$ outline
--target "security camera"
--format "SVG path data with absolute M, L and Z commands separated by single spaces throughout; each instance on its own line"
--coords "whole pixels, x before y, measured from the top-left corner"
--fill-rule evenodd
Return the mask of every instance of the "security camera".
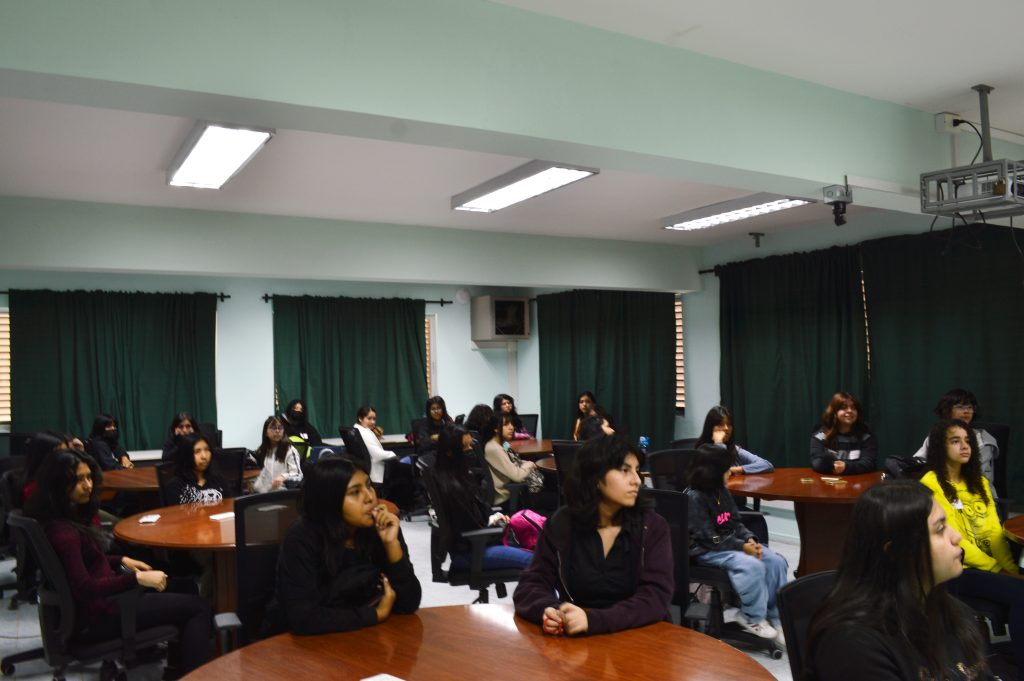
M 843 185 L 831 185 L 823 188 L 823 195 L 824 203 L 831 204 L 834 221 L 836 226 L 843 226 L 846 222 L 845 216 L 847 204 L 853 203 L 852 196 L 852 192 L 847 183 Z

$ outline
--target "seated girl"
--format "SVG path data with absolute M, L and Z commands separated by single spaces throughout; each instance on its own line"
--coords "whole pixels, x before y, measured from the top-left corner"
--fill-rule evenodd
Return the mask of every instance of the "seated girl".
M 436 462 L 430 471 L 441 498 L 431 500 L 442 507 L 440 511 L 448 518 L 453 536 L 446 538 L 447 547 L 452 559 L 452 569 L 457 572 L 469 570 L 470 542 L 461 537 L 461 533 L 509 522 L 508 517 L 500 513 L 492 513 L 489 499 L 485 498 L 481 481 L 471 468 L 469 454 L 473 447 L 472 437 L 463 427 L 452 424 L 443 427 L 439 435 Z M 533 557 L 532 553 L 520 548 L 502 545 L 498 536 L 494 544 L 484 549 L 482 569 L 525 568 Z
M 516 411 L 514 400 L 509 394 L 497 394 L 493 400 L 493 412 L 507 414 L 511 417 L 514 427 L 514 435 L 513 439 L 533 439 L 533 435 L 527 431 L 521 419 Z
M 995 506 L 988 480 L 982 476 L 976 441 L 966 423 L 961 421 L 944 420 L 937 423 L 929 434 L 926 464 L 928 471 L 919 482 L 929 489 L 951 525 L 963 537 L 960 546 L 963 550 L 964 574 L 950 584 L 950 589 L 954 594 L 978 598 L 1004 604 L 1009 608 L 1009 629 L 1019 670 L 1024 670 L 1024 582 L 1014 561 Z
M 785 558 L 759 543 L 754 534 L 741 523 L 738 509 L 726 486 L 731 470 L 732 459 L 721 448 L 714 445 L 701 445 L 693 458 L 688 474 L 690 554 L 699 564 L 724 568 L 742 604 L 735 620 L 744 630 L 763 638 L 772 639 L 784 645 L 776 598 L 777 590 L 787 582 L 788 565 Z
M 444 399 L 439 396 L 433 396 L 426 401 L 424 410 L 426 418 L 421 420 L 415 436 L 415 445 L 417 454 L 422 455 L 436 452 L 439 435 L 444 426 L 453 422 L 447 411 Z
M 137 605 L 136 630 L 162 625 L 174 625 L 179 631 L 179 645 L 169 647 L 168 672 L 163 678 L 175 678 L 196 668 L 207 660 L 210 641 L 211 612 L 205 602 L 195 595 L 163 593 L 167 585 L 167 575 L 143 562 L 126 556 L 105 554 L 109 539 L 93 521 L 97 514 L 102 477 L 99 467 L 91 457 L 74 449 L 57 449 L 47 456 L 37 474 L 38 489 L 26 505 L 26 515 L 39 521 L 64 567 L 77 608 L 73 637 L 80 642 L 99 641 L 118 636 L 121 630 L 121 617 L 117 602 L 110 597 L 140 585 L 159 593 L 144 592 Z
M 95 419 L 86 446 L 86 452 L 91 455 L 103 471 L 134 467 L 126 450 L 119 442 L 119 431 L 117 422 L 114 417 L 107 414 L 100 414 Z
M 978 413 L 978 403 L 974 394 L 964 389 L 955 389 L 948 392 L 941 397 L 933 411 L 939 419 L 958 420 L 970 425 Z M 998 445 L 994 437 L 984 429 L 972 427 L 971 429 L 975 438 L 982 475 L 987 479 L 993 496 L 998 496 L 995 487 L 994 461 L 999 455 Z M 927 457 L 928 438 L 926 438 L 920 449 L 914 454 L 914 458 L 924 462 Z
M 523 572 L 513 597 L 517 616 L 540 625 L 543 632 L 550 635 L 601 634 L 637 627 L 669 619 L 669 605 L 675 589 L 672 551 L 668 525 L 639 495 L 642 486 L 638 470 L 645 460 L 642 452 L 618 434 L 590 439 L 578 451 L 571 474 L 566 478 L 566 504 L 544 525 L 532 564 Z
M 579 432 L 584 420 L 593 415 L 593 410 L 596 400 L 593 393 L 589 391 L 583 391 L 578 396 L 576 402 L 575 415 L 572 430 L 572 440 L 580 440 Z
M 714 406 L 707 414 L 702 431 L 696 442 L 696 447 L 707 444 L 713 445 L 725 451 L 732 464 L 730 470 L 733 475 L 752 474 L 772 472 L 774 468 L 773 464 L 762 458 L 735 444 L 733 436 L 732 416 L 724 406 Z
M 961 537 L 942 508 L 921 485 L 908 479 L 879 484 L 866 491 L 855 504 L 834 586 L 814 616 L 809 627 L 805 678 L 811 681 L 881 681 L 992 680 L 986 661 L 985 644 L 971 610 L 948 594 L 944 584 L 963 572 Z
M 421 587 L 415 575 L 397 517 L 378 501 L 367 475 L 345 456 L 321 458 L 308 470 L 298 502 L 301 516 L 288 531 L 282 543 L 278 564 L 277 595 L 286 628 L 293 633 L 305 635 L 347 631 L 384 622 L 392 613 L 407 614 L 418 609 L 421 597 Z
M 285 437 L 284 425 L 279 417 L 269 416 L 264 423 L 262 443 L 256 451 L 256 459 L 262 466 L 262 470 L 253 484 L 253 490 L 259 494 L 279 489 L 289 479 L 299 481 L 303 478 L 298 452 Z
M 834 394 L 822 417 L 822 425 L 810 438 L 810 466 L 818 473 L 830 475 L 851 475 L 875 471 L 878 452 L 877 440 L 866 423 L 861 420 L 862 408 L 854 396 L 845 392 L 839 392 Z
M 285 433 L 288 438 L 296 438 L 295 441 L 314 446 L 319 446 L 323 444 L 321 436 L 317 429 L 310 423 L 308 414 L 304 400 L 294 399 L 288 403 L 285 411 L 282 415 L 282 421 L 285 427 Z
M 174 460 L 175 476 L 168 482 L 167 492 L 168 502 L 172 504 L 181 504 L 200 503 L 205 504 L 221 502 L 225 495 L 225 482 L 212 465 L 213 457 L 212 451 L 207 441 L 203 436 L 195 434 L 183 437 L 176 451 Z
M 168 428 L 168 433 L 163 446 L 162 455 L 162 461 L 172 461 L 181 437 L 200 432 L 198 424 L 190 414 L 186 412 L 181 412 L 176 414 Z
M 366 405 L 360 407 L 357 411 L 354 427 L 361 436 L 370 456 L 371 467 L 370 474 L 371 482 L 376 485 L 381 485 L 384 481 L 385 465 L 387 461 L 396 459 L 397 455 L 384 449 L 381 444 L 376 423 L 377 413 L 374 407 Z
M 494 414 L 481 432 L 481 437 L 484 441 L 484 456 L 492 477 L 495 495 L 492 504 L 503 505 L 509 498 L 509 492 L 505 486 L 510 483 L 527 483 L 529 491 L 533 493 L 540 492 L 544 486 L 543 475 L 534 462 L 524 461 L 508 444 L 514 436 L 514 424 L 511 414 L 498 412 Z

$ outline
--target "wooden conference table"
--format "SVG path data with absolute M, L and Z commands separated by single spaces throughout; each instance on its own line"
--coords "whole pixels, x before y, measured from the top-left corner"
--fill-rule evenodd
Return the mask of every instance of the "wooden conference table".
M 1004 530 L 1009 538 L 1018 543 L 1024 544 L 1024 515 L 1018 515 L 1005 521 L 1004 526 Z
M 150 466 L 108 471 L 103 473 L 103 486 L 104 490 L 144 493 L 154 493 L 159 491 L 155 467 Z M 250 480 L 258 477 L 260 469 L 246 469 L 243 473 L 243 480 Z
M 801 544 L 800 559 L 796 571 L 797 577 L 813 573 L 836 568 L 839 564 L 853 506 L 861 494 L 881 480 L 881 472 L 843 476 L 823 476 L 808 468 L 778 468 L 772 473 L 733 476 L 729 481 L 728 489 L 734 494 L 769 500 L 793 500 Z M 838 479 L 844 482 L 829 484 L 822 478 Z
M 444 679 L 487 679 L 491 681 L 529 681 L 585 679 L 613 679 L 699 681 L 770 681 L 774 677 L 747 655 L 719 641 L 695 631 L 663 622 L 607 635 L 572 638 L 544 636 L 538 626 L 515 617 L 511 605 L 489 604 L 425 608 L 412 615 L 394 615 L 382 624 L 346 633 L 302 637 L 284 634 L 249 645 L 213 660 L 183 678 L 188 681 L 277 681 L 282 678 L 357 680 L 384 673 L 409 681 Z
M 529 440 L 514 440 L 510 442 L 511 449 L 524 459 L 535 459 L 549 456 L 553 454 L 552 440 L 548 439 L 531 439 Z

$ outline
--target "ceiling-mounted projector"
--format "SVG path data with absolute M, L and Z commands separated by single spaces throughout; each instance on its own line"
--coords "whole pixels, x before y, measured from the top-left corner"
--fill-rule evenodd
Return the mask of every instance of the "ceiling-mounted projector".
M 991 219 L 1024 214 L 1024 162 L 1005 159 L 992 160 L 988 104 L 988 94 L 993 89 L 986 85 L 977 85 L 972 88 L 979 93 L 982 130 L 981 135 L 982 162 L 971 165 L 924 173 L 920 177 L 921 209 L 923 213 L 951 217 L 970 212 L 983 219 Z

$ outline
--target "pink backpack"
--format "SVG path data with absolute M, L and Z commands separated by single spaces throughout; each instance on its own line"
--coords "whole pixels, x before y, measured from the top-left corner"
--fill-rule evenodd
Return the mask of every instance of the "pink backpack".
M 521 548 L 531 552 L 535 550 L 541 532 L 547 518 L 531 510 L 519 510 L 511 516 L 503 537 L 503 545 Z

